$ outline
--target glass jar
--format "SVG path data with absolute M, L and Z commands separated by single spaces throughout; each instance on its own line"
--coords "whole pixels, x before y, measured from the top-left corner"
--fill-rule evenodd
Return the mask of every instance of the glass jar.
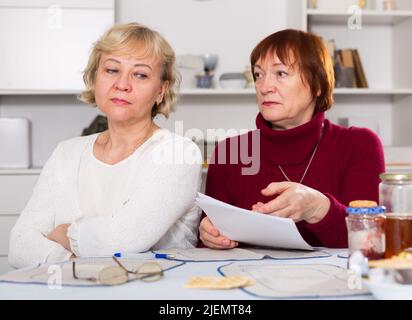
M 385 206 L 387 208 L 386 219 L 386 248 L 385 257 L 390 258 L 407 249 L 412 248 L 412 173 L 385 173 L 380 175 L 381 181 L 379 188 L 379 194 L 380 204 Z
M 381 182 L 379 186 L 379 200 L 381 205 L 386 207 L 386 212 L 393 213 L 412 213 L 412 173 L 384 173 L 380 175 Z
M 356 251 L 361 251 L 364 257 L 369 260 L 382 259 L 385 254 L 385 218 L 383 214 L 385 212 L 385 208 L 381 206 L 376 207 L 366 208 L 360 208 L 348 207 L 346 211 L 348 215 L 346 218 L 346 222 L 348 233 L 349 255 L 351 255 Z

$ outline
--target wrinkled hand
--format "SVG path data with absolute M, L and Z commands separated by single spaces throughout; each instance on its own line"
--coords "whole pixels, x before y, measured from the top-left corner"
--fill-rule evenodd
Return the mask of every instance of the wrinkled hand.
M 323 219 L 327 213 L 330 207 L 330 200 L 322 193 L 316 190 L 298 183 L 290 182 L 280 182 L 278 183 L 270 183 L 266 188 L 261 191 L 264 196 L 271 196 L 278 195 L 275 199 L 266 203 L 258 202 L 252 206 L 252 210 L 262 213 L 269 214 L 274 216 L 290 218 L 294 220 L 295 223 L 303 220 L 311 224 L 317 223 Z
M 218 230 L 214 226 L 208 217 L 206 217 L 201 221 L 199 229 L 200 238 L 203 243 L 208 247 L 214 249 L 229 249 L 237 247 L 238 243 L 235 241 L 231 240 L 224 236 L 220 234 Z
M 58 226 L 47 236 L 47 240 L 48 239 L 57 243 L 58 243 L 63 246 L 66 250 L 71 251 L 70 242 L 67 236 L 67 231 L 70 225 L 71 224 L 62 224 Z

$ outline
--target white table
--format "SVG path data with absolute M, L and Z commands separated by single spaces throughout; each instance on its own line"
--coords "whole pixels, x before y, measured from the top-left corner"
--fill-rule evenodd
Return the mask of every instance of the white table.
M 123 285 L 111 287 L 63 287 L 60 289 L 50 289 L 45 285 L 36 285 L 18 284 L 0 283 L 0 300 L 7 299 L 109 299 L 139 299 L 162 300 L 249 300 L 260 299 L 246 293 L 240 289 L 226 290 L 221 290 L 189 289 L 183 288 L 184 284 L 193 276 L 215 276 L 219 275 L 217 267 L 230 263 L 229 261 L 223 261 L 221 262 L 189 262 L 181 266 L 166 272 L 164 278 L 159 281 L 150 283 L 146 283 L 137 280 Z M 333 256 L 325 258 L 299 259 L 291 260 L 276 260 L 268 259 L 256 261 L 247 261 L 247 264 L 271 263 L 276 264 L 331 264 L 346 268 L 347 263 L 347 259 L 337 257 L 347 250 L 335 250 L 327 249 Z M 345 297 L 345 299 L 373 299 L 370 295 L 363 296 Z

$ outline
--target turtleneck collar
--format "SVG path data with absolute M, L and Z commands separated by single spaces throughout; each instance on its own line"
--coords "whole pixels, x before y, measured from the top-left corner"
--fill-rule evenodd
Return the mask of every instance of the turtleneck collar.
M 271 123 L 265 120 L 260 112 L 256 119 L 256 127 L 260 130 L 261 148 L 261 154 L 264 159 L 268 159 L 272 164 L 300 164 L 308 161 L 321 135 L 325 116 L 324 112 L 316 113 L 311 121 L 294 128 L 286 130 L 276 130 L 272 129 Z

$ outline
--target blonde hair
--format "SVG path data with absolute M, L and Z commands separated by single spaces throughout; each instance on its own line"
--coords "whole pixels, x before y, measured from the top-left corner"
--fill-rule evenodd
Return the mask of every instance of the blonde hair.
M 116 25 L 111 28 L 94 44 L 86 67 L 83 73 L 83 78 L 86 88 L 80 95 L 80 100 L 88 104 L 96 106 L 95 93 L 95 84 L 96 76 L 102 53 L 119 53 L 127 55 L 136 55 L 137 52 L 145 57 L 152 56 L 161 60 L 162 67 L 161 80 L 168 81 L 168 86 L 164 95 L 162 102 L 153 106 L 152 113 L 152 118 L 158 114 L 162 114 L 167 118 L 174 109 L 177 99 L 177 95 L 176 91 L 180 83 L 180 77 L 175 66 L 175 55 L 174 51 L 164 37 L 157 32 L 143 25 L 136 23 L 129 23 Z

